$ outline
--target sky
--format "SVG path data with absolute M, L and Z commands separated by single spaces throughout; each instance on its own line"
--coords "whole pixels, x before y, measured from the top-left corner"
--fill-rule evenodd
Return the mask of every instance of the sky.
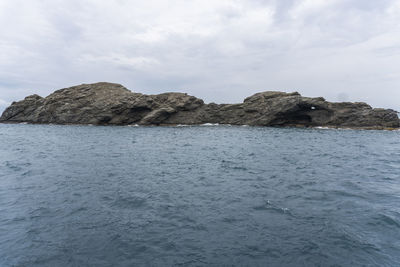
M 79 84 L 103 81 L 119 83 L 133 91 L 149 94 L 175 91 L 184 92 L 202 98 L 205 102 L 230 103 L 242 102 L 244 98 L 260 91 L 297 91 L 306 96 L 322 96 L 331 101 L 346 101 L 367 102 L 373 106 L 400 110 L 400 0 L 361 1 L 357 0 L 188 0 L 111 0 L 107 1 L 89 0 L 0 0 L 0 98 L 0 112 L 13 101 L 22 100 L 26 95 L 36 94 L 46 96 L 55 90 Z

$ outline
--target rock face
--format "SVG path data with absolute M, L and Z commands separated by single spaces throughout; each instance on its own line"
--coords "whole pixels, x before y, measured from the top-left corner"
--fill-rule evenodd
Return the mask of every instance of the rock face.
M 103 83 L 86 84 L 58 90 L 44 98 L 37 95 L 28 96 L 24 100 L 12 103 L 3 113 L 0 118 L 0 122 L 17 122 L 40 123 L 114 125 L 127 125 L 131 124 L 148 125 L 163 125 L 217 123 L 239 125 L 280 126 L 306 126 L 350 127 L 370 129 L 400 128 L 400 121 L 396 111 L 384 109 L 374 109 L 364 103 L 330 103 L 321 98 L 314 98 L 302 97 L 299 93 L 269 92 L 261 92 L 247 98 L 241 104 L 205 104 L 201 99 L 182 93 L 167 93 L 156 95 L 147 95 L 131 92 L 120 84 Z

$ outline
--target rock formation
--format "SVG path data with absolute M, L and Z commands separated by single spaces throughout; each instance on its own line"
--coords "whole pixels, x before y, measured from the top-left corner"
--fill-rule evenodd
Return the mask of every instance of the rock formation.
M 328 102 L 323 98 L 314 98 L 302 97 L 299 93 L 269 92 L 261 92 L 247 98 L 241 104 L 205 104 L 201 99 L 182 93 L 167 93 L 156 95 L 146 95 L 132 92 L 121 85 L 101 82 L 93 84 L 86 84 L 58 90 L 44 98 L 37 95 L 32 95 L 19 102 L 14 102 L 5 110 L 0 118 L 0 122 L 16 122 L 70 124 L 119 125 L 137 124 L 142 125 L 163 125 L 216 123 L 238 125 L 279 126 L 313 126 L 348 127 L 370 129 L 400 128 L 400 121 L 396 111 L 385 109 L 374 109 L 364 103 L 334 103 Z

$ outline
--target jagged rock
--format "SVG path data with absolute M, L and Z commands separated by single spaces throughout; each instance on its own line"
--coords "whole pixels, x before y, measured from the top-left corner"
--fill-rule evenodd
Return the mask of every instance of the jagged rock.
M 387 128 L 400 128 L 400 122 L 397 112 L 389 109 L 374 109 L 364 103 L 334 103 L 328 102 L 323 98 L 314 98 L 302 97 L 299 93 L 271 92 L 263 92 L 252 95 L 239 104 L 205 104 L 201 99 L 182 93 L 167 93 L 156 95 L 147 95 L 131 92 L 120 84 L 103 83 L 84 84 L 58 90 L 44 98 L 37 95 L 28 96 L 24 100 L 12 103 L 3 113 L 0 118 L 0 122 L 17 122 L 40 123 L 113 125 L 127 125 L 131 124 L 152 125 L 194 124 L 211 123 L 242 125 L 277 126 L 318 126 L 368 128 L 374 129 Z

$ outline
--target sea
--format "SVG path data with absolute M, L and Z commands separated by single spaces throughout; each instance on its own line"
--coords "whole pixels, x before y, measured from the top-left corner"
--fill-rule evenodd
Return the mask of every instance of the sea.
M 50 125 L 0 124 L 0 266 L 264 266 L 400 266 L 400 131 L 388 131 L 310 128 L 280 128 L 216 125 L 163 127 Z

